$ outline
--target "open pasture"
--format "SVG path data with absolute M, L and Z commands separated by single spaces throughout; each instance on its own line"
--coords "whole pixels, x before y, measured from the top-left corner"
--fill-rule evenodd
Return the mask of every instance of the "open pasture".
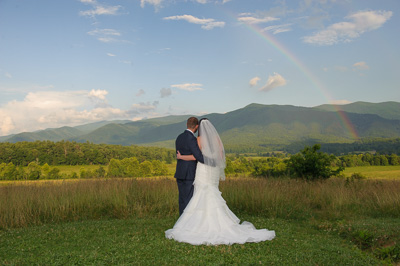
M 256 264 L 260 263 L 273 264 L 361 264 L 366 265 L 383 263 L 379 259 L 395 262 L 395 251 L 400 245 L 399 223 L 400 213 L 400 180 L 359 180 L 331 179 L 324 182 L 310 183 L 292 179 L 229 178 L 220 185 L 223 196 L 231 210 L 240 218 L 254 223 L 257 228 L 268 228 L 277 232 L 277 238 L 272 241 L 255 244 L 210 247 L 204 246 L 197 247 L 165 239 L 164 231 L 172 227 L 177 218 L 178 209 L 176 184 L 174 178 L 144 178 L 138 179 L 123 178 L 119 179 L 55 180 L 49 181 L 11 182 L 6 186 L 0 186 L 0 264 L 67 264 L 71 263 L 96 264 L 121 263 L 158 264 L 211 263 Z
M 54 181 L 9 182 L 7 186 L 0 186 L 0 228 L 22 227 L 52 222 L 74 221 L 86 219 L 144 217 L 161 217 L 172 216 L 178 211 L 176 182 L 173 178 L 144 178 L 138 179 L 113 179 L 64 180 Z M 219 185 L 224 198 L 233 210 L 251 215 L 261 215 L 266 217 L 301 220 L 314 219 L 342 219 L 358 217 L 400 217 L 400 180 L 358 180 L 351 182 L 341 179 L 331 179 L 324 182 L 316 182 L 310 183 L 293 179 L 279 179 L 229 178 Z
M 349 167 L 345 169 L 344 174 L 346 177 L 350 177 L 353 173 L 359 173 L 369 179 L 396 179 L 400 180 L 400 166 L 360 166 L 356 167 Z

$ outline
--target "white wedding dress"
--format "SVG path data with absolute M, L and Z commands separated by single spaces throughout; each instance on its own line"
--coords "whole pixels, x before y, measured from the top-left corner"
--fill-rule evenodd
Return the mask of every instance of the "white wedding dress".
M 221 172 L 223 169 L 198 163 L 196 173 L 194 185 L 194 194 L 184 211 L 172 229 L 167 230 L 165 233 L 166 237 L 181 242 L 185 242 L 194 245 L 218 245 L 222 244 L 229 245 L 236 243 L 242 244 L 248 242 L 258 242 L 268 240 L 272 240 L 275 236 L 275 231 L 270 231 L 266 229 L 261 229 L 257 230 L 251 223 L 247 222 L 240 223 L 239 218 L 229 209 L 218 188 Z

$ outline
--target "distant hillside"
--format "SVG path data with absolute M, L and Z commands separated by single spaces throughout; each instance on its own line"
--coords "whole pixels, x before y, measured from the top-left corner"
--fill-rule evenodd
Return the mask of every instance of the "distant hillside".
M 61 127 L 63 128 L 52 129 L 48 129 L 40 131 L 34 132 L 25 132 L 13 135 L 13 136 L 5 140 L 8 142 L 12 142 L 13 143 L 23 141 L 34 141 L 38 140 L 42 141 L 45 140 L 56 141 L 68 139 L 75 136 L 81 135 L 83 132 L 75 128 L 71 127 Z
M 8 136 L 4 136 L 0 138 L 0 142 L 10 142 L 12 143 L 24 141 L 34 141 L 39 140 L 41 141 L 46 140 L 55 141 L 68 140 L 75 137 L 85 134 L 97 129 L 110 123 L 116 123 L 114 124 L 123 123 L 131 122 L 128 120 L 120 120 L 116 121 L 104 121 L 87 124 L 74 127 L 68 127 L 54 128 L 48 129 L 32 132 L 25 132 Z
M 252 152 L 282 150 L 289 145 L 299 146 L 310 143 L 351 143 L 357 140 L 349 128 L 349 122 L 360 139 L 384 138 L 400 138 L 400 119 L 394 119 L 395 115 L 394 108 L 400 105 L 400 103 L 391 102 L 382 104 L 357 103 L 341 106 L 344 108 L 354 108 L 354 112 L 344 111 L 341 115 L 328 109 L 332 107 L 328 105 L 311 108 L 286 105 L 273 105 L 251 104 L 243 108 L 223 114 L 210 114 L 206 115 L 215 126 L 221 136 L 227 152 Z M 87 142 L 126 145 L 132 144 L 173 148 L 176 136 L 186 128 L 186 120 L 190 115 L 183 115 L 149 119 L 134 122 L 128 121 L 113 121 L 97 123 L 75 127 L 65 127 L 57 129 L 50 129 L 37 132 L 16 134 L 5 141 L 9 142 L 43 140 L 47 139 L 55 141 L 64 139 L 80 142 Z M 366 108 L 360 106 L 370 106 Z
M 101 127 L 107 125 L 111 123 L 116 124 L 122 124 L 132 122 L 129 120 L 116 120 L 112 121 L 103 121 L 86 124 L 73 127 L 79 130 L 83 133 L 88 133 Z
M 362 114 L 375 114 L 388 119 L 393 119 L 400 120 L 400 103 L 396 102 L 371 103 L 365 102 L 356 102 L 351 104 L 341 105 L 332 105 L 328 104 L 315 107 L 314 108 L 328 111 L 332 111 L 341 110 L 347 112 Z
M 252 104 L 243 108 L 224 114 L 210 114 L 206 116 L 211 120 L 219 132 L 227 150 L 231 152 L 239 151 L 276 150 L 295 142 L 346 143 L 355 141 L 354 137 L 346 126 L 341 116 L 334 112 L 328 112 L 312 108 L 289 106 Z M 100 128 L 86 135 L 73 139 L 77 141 L 88 141 L 96 143 L 106 143 L 128 145 L 132 144 L 151 145 L 166 147 L 173 147 L 176 136 L 185 129 L 185 121 L 188 116 L 184 116 L 182 122 L 159 125 L 148 120 L 140 121 L 117 125 L 110 124 Z M 377 115 L 346 113 L 347 117 L 361 138 L 392 138 L 400 136 L 400 121 L 396 121 L 385 119 Z

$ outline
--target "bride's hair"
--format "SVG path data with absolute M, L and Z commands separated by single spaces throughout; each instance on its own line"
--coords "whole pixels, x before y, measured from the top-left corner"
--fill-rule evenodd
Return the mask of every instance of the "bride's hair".
M 199 137 L 201 134 L 200 125 L 202 121 L 207 120 L 209 119 L 207 118 L 203 118 L 201 119 L 200 119 L 198 124 L 199 126 L 198 133 Z

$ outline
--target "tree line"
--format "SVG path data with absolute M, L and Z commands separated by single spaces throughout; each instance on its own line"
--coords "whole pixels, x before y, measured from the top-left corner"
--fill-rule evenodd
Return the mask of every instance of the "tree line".
M 164 176 L 169 175 L 168 169 L 166 163 L 158 160 L 145 161 L 141 162 L 135 157 L 131 157 L 129 158 L 125 158 L 121 160 L 117 159 L 111 159 L 108 166 L 99 165 L 97 169 L 92 170 L 81 167 L 78 173 L 73 171 L 69 173 L 60 173 L 60 169 L 55 166 L 49 166 L 46 162 L 44 165 L 40 165 L 35 162 L 29 163 L 27 167 L 17 166 L 12 163 L 0 163 L 0 180 L 27 180 L 50 179 L 99 178 L 109 177 L 107 178 L 121 177 L 141 177 Z
M 365 152 L 369 151 L 369 152 L 373 151 L 377 153 L 384 154 L 393 154 L 400 155 L 400 138 L 372 138 L 368 139 L 363 139 L 356 141 L 352 143 L 324 143 L 322 147 L 321 146 L 321 151 L 339 156 L 344 155 L 355 153 Z M 319 142 L 315 140 L 309 140 L 311 141 L 293 143 L 282 148 L 283 151 L 292 154 L 296 153 L 300 150 L 306 145 L 313 145 Z
M 122 177 L 142 177 L 170 175 L 167 166 L 176 160 L 175 151 L 161 148 L 94 144 L 89 143 L 37 141 L 38 142 L 0 143 L 0 180 L 25 180 L 71 178 Z M 316 144 L 312 146 L 307 146 L 298 153 L 286 157 L 281 156 L 262 158 L 252 158 L 240 156 L 227 156 L 225 171 L 227 175 L 249 174 L 256 177 L 277 177 L 284 176 L 297 177 L 310 180 L 325 179 L 334 176 L 339 176 L 345 167 L 364 166 L 374 165 L 375 166 L 400 165 L 400 156 L 393 154 L 387 155 L 378 153 L 374 154 L 368 153 L 337 156 L 321 151 L 321 144 Z M 86 165 L 91 164 L 100 166 L 95 170 L 88 170 L 82 167 L 78 173 L 60 174 L 60 170 L 55 165 Z M 137 156 L 129 156 L 133 154 Z
M 345 167 L 368 166 L 386 166 L 391 165 L 393 166 L 400 165 L 400 157 L 396 154 L 385 155 L 377 153 L 375 154 L 368 153 L 360 154 L 353 154 L 341 156 L 337 156 L 323 152 L 319 143 L 312 146 L 307 146 L 298 153 L 285 158 L 279 157 L 257 158 L 252 158 L 240 156 L 227 156 L 226 163 L 226 167 L 225 171 L 227 175 L 235 175 L 248 174 L 258 177 L 278 177 L 285 176 L 298 177 L 308 179 L 325 179 L 334 176 L 340 176 Z
M 0 143 L 0 163 L 12 163 L 17 166 L 28 166 L 30 162 L 35 162 L 40 165 L 48 164 L 52 166 L 61 165 L 108 165 L 112 159 L 121 159 L 134 157 L 140 162 L 157 160 L 168 163 L 172 163 L 176 158 L 175 151 L 170 149 L 154 147 L 112 145 L 108 144 L 78 143 L 73 141 L 62 141 L 58 142 L 46 141 L 36 141 L 34 142 Z

